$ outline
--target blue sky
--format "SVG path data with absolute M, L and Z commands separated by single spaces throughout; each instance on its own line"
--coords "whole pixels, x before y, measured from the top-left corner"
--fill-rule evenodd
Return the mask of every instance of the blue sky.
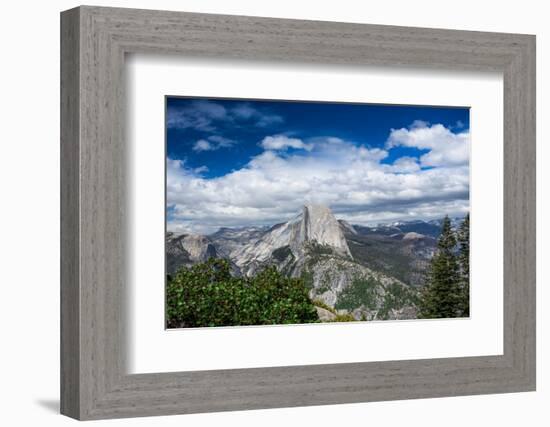
M 288 219 L 306 202 L 322 203 L 330 206 L 337 216 L 355 223 L 368 224 L 396 220 L 436 218 L 446 214 L 461 215 L 469 209 L 469 108 L 336 103 L 267 101 L 166 97 L 167 181 L 168 228 L 179 231 L 209 233 L 222 226 L 266 225 Z

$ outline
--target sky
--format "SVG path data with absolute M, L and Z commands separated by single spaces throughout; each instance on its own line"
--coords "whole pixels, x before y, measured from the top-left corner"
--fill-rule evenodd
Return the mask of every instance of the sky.
M 469 210 L 469 160 L 470 146 L 469 107 L 408 106 L 319 102 L 166 97 L 166 170 L 167 230 L 179 232 L 209 234 L 223 227 L 269 226 L 292 218 L 307 204 L 322 204 L 330 207 L 337 218 L 346 220 L 354 224 L 371 225 L 396 221 L 440 218 L 445 215 L 462 216 Z

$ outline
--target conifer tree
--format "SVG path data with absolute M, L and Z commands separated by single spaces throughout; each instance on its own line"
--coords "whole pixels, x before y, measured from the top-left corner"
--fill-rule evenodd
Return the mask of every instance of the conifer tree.
M 447 318 L 460 316 L 460 268 L 458 258 L 456 251 L 457 241 L 452 229 L 450 220 L 447 215 L 443 221 L 441 234 L 438 240 L 437 247 L 437 251 L 432 260 L 427 284 L 424 289 L 423 296 L 420 306 L 420 317 L 427 318 Z
M 470 269 L 469 264 L 469 259 L 470 255 L 469 250 L 470 246 L 469 237 L 470 234 L 469 229 L 469 213 L 468 213 L 461 224 L 457 234 L 457 238 L 459 246 L 460 279 L 460 306 L 461 316 L 468 317 L 469 315 L 469 286 L 470 282 L 469 277 L 469 273 Z

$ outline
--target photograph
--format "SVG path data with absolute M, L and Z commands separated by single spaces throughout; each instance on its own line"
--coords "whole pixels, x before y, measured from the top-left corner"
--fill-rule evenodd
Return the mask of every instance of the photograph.
M 167 329 L 426 319 L 466 318 L 470 316 L 469 240 L 470 204 L 470 107 L 464 106 L 402 105 L 314 101 L 189 97 L 167 95 L 165 99 L 166 184 L 165 189 L 165 316 Z

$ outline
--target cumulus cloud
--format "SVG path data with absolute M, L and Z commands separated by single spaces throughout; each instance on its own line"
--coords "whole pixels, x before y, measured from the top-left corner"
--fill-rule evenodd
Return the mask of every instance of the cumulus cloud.
M 421 168 L 416 158 L 408 156 L 404 156 L 394 161 L 393 165 L 388 165 L 387 168 L 389 171 L 399 173 L 410 173 L 419 171 Z
M 169 106 L 167 110 L 167 124 L 168 128 L 177 129 L 191 129 L 203 132 L 214 132 L 225 125 L 265 127 L 282 123 L 284 121 L 282 117 L 254 107 L 246 103 L 236 103 L 227 107 L 218 102 L 207 100 L 192 100 L 187 105 L 175 107 Z
M 264 138 L 260 144 L 264 149 L 269 150 L 284 150 L 288 148 L 303 149 L 309 151 L 313 148 L 313 144 L 308 144 L 304 143 L 301 139 L 295 138 L 290 138 L 285 135 L 277 135 L 273 136 L 268 136 Z
M 414 129 L 415 128 L 424 128 L 430 126 L 430 123 L 426 121 L 422 120 L 414 120 L 410 126 L 410 128 Z
M 386 146 L 389 149 L 400 146 L 411 147 L 430 151 L 420 157 L 420 164 L 423 166 L 441 166 L 466 165 L 469 163 L 470 141 L 470 135 L 469 131 L 454 133 L 449 129 L 440 124 L 436 124 L 429 126 L 426 122 L 415 121 L 411 127 L 391 130 Z
M 368 147 L 333 137 L 312 138 L 305 141 L 276 135 L 262 141 L 262 145 L 266 150 L 254 157 L 242 168 L 219 177 L 206 179 L 179 160 L 168 160 L 167 175 L 167 202 L 170 208 L 169 229 L 189 230 L 206 234 L 216 231 L 221 226 L 235 227 L 257 225 L 271 225 L 292 218 L 304 203 L 320 203 L 330 206 L 337 217 L 359 224 L 370 224 L 398 219 L 439 218 L 446 214 L 459 215 L 467 211 L 469 204 L 469 167 L 467 163 L 444 161 L 439 167 L 421 168 L 422 162 L 413 157 L 403 157 L 387 163 L 388 151 L 397 144 L 403 145 L 414 139 L 415 146 L 428 144 L 426 136 L 413 135 L 416 130 L 434 128 L 432 127 L 406 129 L 406 136 L 391 136 L 386 150 Z M 440 149 L 434 144 L 424 156 Z M 459 143 L 441 131 L 451 143 Z M 288 147 L 300 148 L 289 152 Z

